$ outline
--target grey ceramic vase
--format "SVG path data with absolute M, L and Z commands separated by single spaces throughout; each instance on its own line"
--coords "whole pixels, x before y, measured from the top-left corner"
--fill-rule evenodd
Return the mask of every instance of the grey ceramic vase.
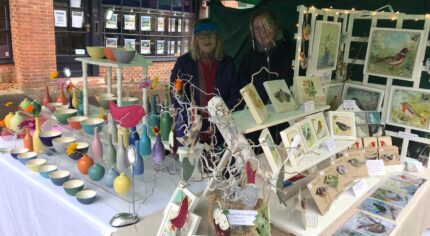
M 113 186 L 114 179 L 118 176 L 119 176 L 119 173 L 112 167 L 105 175 L 103 181 L 105 185 L 112 188 Z
M 113 139 L 112 140 L 113 143 L 117 143 L 118 140 L 117 135 L 118 137 L 117 132 L 118 132 L 117 127 L 114 120 L 113 119 L 110 113 L 109 112 L 108 123 L 108 133 L 111 134 Z
M 128 168 L 128 163 L 125 149 L 123 145 L 123 138 L 121 134 L 119 137 L 119 138 L 117 146 L 118 146 L 116 153 L 116 164 L 118 171 L 123 172 Z
M 112 142 L 113 136 L 112 138 L 112 134 L 109 134 L 108 142 L 107 147 L 104 153 L 104 162 L 109 166 L 113 166 L 116 162 L 116 149 Z

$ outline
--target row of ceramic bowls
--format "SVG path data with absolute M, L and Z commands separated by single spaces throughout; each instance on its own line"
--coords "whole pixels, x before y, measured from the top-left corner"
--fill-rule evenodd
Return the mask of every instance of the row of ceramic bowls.
M 92 58 L 95 59 L 101 59 L 105 57 L 110 60 L 112 61 L 116 61 L 120 63 L 124 63 L 126 64 L 130 63 L 133 59 L 135 55 L 135 50 L 129 50 L 122 48 L 97 47 L 92 46 L 94 47 L 86 47 L 88 55 Z
M 94 135 L 94 128 L 97 128 L 97 132 L 99 132 L 103 129 L 104 119 L 98 118 L 89 118 L 85 116 L 78 116 L 77 114 L 77 110 L 75 109 L 61 109 L 59 110 L 54 110 L 56 111 L 52 113 L 61 124 L 68 124 L 71 128 L 75 129 L 79 129 L 83 128 L 86 133 L 90 135 Z
M 72 196 L 76 196 L 78 201 L 83 204 L 91 204 L 96 198 L 96 191 L 87 189 L 88 190 L 84 190 L 84 181 L 79 179 L 70 180 L 70 172 L 66 170 L 58 170 L 58 167 L 55 165 L 46 163 L 46 159 L 38 158 L 38 154 L 34 152 L 30 152 L 25 148 L 15 148 L 11 150 L 11 156 L 17 159 L 22 163 L 28 167 L 32 171 L 38 173 L 45 178 L 49 178 L 54 185 L 59 186 L 63 186 L 66 193 Z

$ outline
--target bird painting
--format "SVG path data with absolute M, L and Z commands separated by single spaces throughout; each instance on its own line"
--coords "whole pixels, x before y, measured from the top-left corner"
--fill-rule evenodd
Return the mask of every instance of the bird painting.
M 422 117 L 413 109 L 413 107 L 407 102 L 402 102 L 401 105 L 401 109 L 404 114 L 408 116 L 416 116 L 420 118 Z
M 358 225 L 357 229 L 364 229 L 372 233 L 379 234 L 385 233 L 386 231 L 386 227 L 382 223 L 377 221 L 371 217 L 366 215 L 365 216 L 372 222 L 366 222 L 359 225 Z
M 341 130 L 343 131 L 347 131 L 351 129 L 351 127 L 341 122 L 337 121 L 336 123 L 335 121 L 336 126 Z
M 375 61 L 380 62 L 382 62 L 389 65 L 394 66 L 398 66 L 402 64 L 404 62 L 407 55 L 409 51 L 409 49 L 405 47 L 401 51 L 394 55 L 382 58 L 379 58 Z
M 131 128 L 136 126 L 137 124 L 145 114 L 145 110 L 139 105 L 135 105 L 120 107 L 116 105 L 113 101 L 110 101 L 109 106 L 110 112 L 114 121 L 124 128 Z
M 323 129 L 324 131 L 324 127 L 323 124 L 321 120 L 320 119 L 317 123 L 317 127 L 316 134 L 318 138 L 320 138 L 324 136 Z
M 281 89 L 278 90 L 280 91 L 275 92 L 275 94 L 274 95 L 277 100 L 281 103 L 286 102 L 290 102 L 291 96 L 291 95 Z

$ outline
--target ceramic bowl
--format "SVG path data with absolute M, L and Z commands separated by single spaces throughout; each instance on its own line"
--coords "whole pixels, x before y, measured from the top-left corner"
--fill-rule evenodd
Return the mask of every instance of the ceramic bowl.
M 10 154 L 13 158 L 17 159 L 17 156 L 20 154 L 24 153 L 29 152 L 29 149 L 25 148 L 14 148 L 10 150 Z
M 40 171 L 40 167 L 46 163 L 46 159 L 38 158 L 34 158 L 36 159 L 29 160 L 26 164 L 26 165 L 30 170 L 34 172 L 38 172 Z
M 104 49 L 103 47 L 104 54 L 107 59 L 112 61 L 116 61 L 116 59 L 113 53 L 112 48 L 106 47 Z
M 5 148 L 0 148 L 0 153 L 4 154 L 11 153 L 12 148 L 8 147 L 3 147 Z
M 69 106 L 67 105 L 61 105 L 56 107 L 56 111 L 64 110 L 65 109 L 69 109 Z
M 134 97 L 125 97 L 127 98 L 122 98 L 122 106 L 129 106 L 134 105 L 139 103 L 139 99 Z
M 17 159 L 22 163 L 25 165 L 28 161 L 36 158 L 38 154 L 35 152 L 24 152 L 26 153 L 22 153 L 17 156 Z
M 77 192 L 79 192 L 83 190 L 84 186 L 84 181 L 83 181 L 79 179 L 74 179 L 76 180 L 70 180 L 66 182 L 62 185 L 66 193 L 72 196 L 75 196 Z
M 75 142 L 79 145 L 77 145 L 75 153 L 74 153 L 71 155 L 69 155 L 70 158 L 74 160 L 77 160 L 81 158 L 83 154 L 87 153 L 89 149 L 89 144 L 84 142 Z
M 39 174 L 45 178 L 49 178 L 49 174 L 52 173 L 52 172 L 57 170 L 57 166 L 55 165 L 49 164 L 45 164 L 41 166 L 40 166 L 39 170 Z
M 65 124 L 67 124 L 67 119 L 69 118 L 77 115 L 77 110 L 75 109 L 70 109 L 66 108 L 68 109 L 58 109 L 53 113 L 54 115 L 60 123 Z
M 135 55 L 135 50 L 131 50 L 119 49 L 117 48 L 112 50 L 117 62 L 126 64 L 130 63 L 133 59 Z
M 76 138 L 72 137 L 60 137 L 52 140 L 53 146 L 55 150 L 59 153 L 65 153 L 66 150 L 69 144 L 75 142 L 76 140 Z
M 58 108 L 64 106 L 62 103 L 56 102 L 52 102 L 54 103 L 49 103 L 45 106 L 52 112 L 53 112 Z
M 72 116 L 74 117 L 67 118 L 67 120 L 68 124 L 71 128 L 76 129 L 78 130 L 82 128 L 81 124 L 79 123 L 87 119 L 89 118 L 85 116 Z
M 80 192 L 76 193 L 76 197 L 79 202 L 83 204 L 91 204 L 96 199 L 96 195 L 97 195 L 96 191 L 92 190 L 84 190 L 82 191 L 78 191 Z
M 66 170 L 57 170 L 52 172 L 48 175 L 52 182 L 54 184 L 58 186 L 62 186 L 64 182 L 68 181 L 70 177 L 70 172 Z
M 61 137 L 62 133 L 59 131 L 53 130 L 49 130 L 47 131 L 41 131 L 43 132 L 39 133 L 39 137 L 41 141 L 44 145 L 48 147 L 52 147 L 53 145 L 53 144 L 52 140 L 57 138 Z
M 87 134 L 94 135 L 94 127 L 97 127 L 97 132 L 99 132 L 102 130 L 104 122 L 104 120 L 100 118 L 90 118 L 81 122 L 81 124 L 84 130 Z
M 105 56 L 104 53 L 104 47 L 86 47 L 88 55 L 92 58 L 95 59 L 101 59 Z
M 96 99 L 99 105 L 105 109 L 109 109 L 109 105 L 110 101 L 114 101 L 114 103 L 117 99 L 115 95 L 113 94 L 102 94 L 99 96 L 95 96 Z

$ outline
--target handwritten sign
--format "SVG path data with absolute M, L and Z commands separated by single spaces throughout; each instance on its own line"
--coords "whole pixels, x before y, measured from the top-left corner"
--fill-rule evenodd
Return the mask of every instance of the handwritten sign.
M 383 160 L 367 160 L 366 163 L 368 171 L 368 174 L 371 176 L 377 176 L 386 175 L 386 172 Z
M 354 109 L 356 106 L 356 101 L 354 100 L 344 100 L 343 103 L 343 108 L 346 109 Z
M 227 215 L 228 221 L 230 225 L 241 225 L 252 226 L 254 225 L 253 221 L 254 222 L 258 213 L 257 211 L 251 210 L 243 210 L 229 209 L 229 214 Z
M 303 108 L 305 113 L 309 113 L 315 110 L 315 102 L 313 101 L 307 101 L 309 102 L 305 102 L 303 105 Z
M 362 195 L 367 191 L 368 187 L 367 183 L 362 179 L 360 180 L 352 186 L 352 191 L 356 198 Z
M 331 138 L 326 142 L 326 146 L 329 152 L 335 152 L 336 148 L 336 143 L 334 139 L 332 138 Z

